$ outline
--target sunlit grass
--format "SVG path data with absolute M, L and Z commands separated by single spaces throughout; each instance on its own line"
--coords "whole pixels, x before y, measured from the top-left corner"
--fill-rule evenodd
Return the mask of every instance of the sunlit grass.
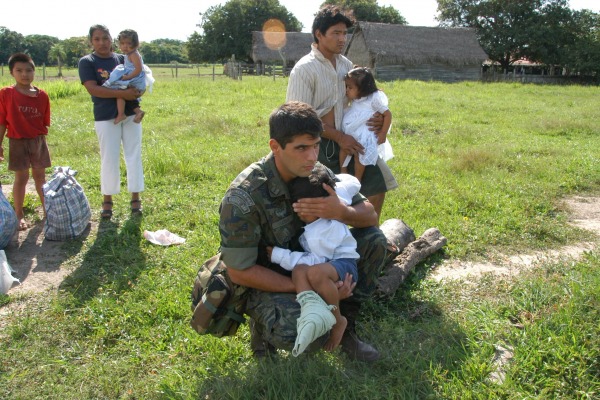
M 600 392 L 598 356 L 599 263 L 596 250 L 577 263 L 545 265 L 514 280 L 486 277 L 476 284 L 434 282 L 426 277 L 433 260 L 419 266 L 391 300 L 369 302 L 358 327 L 362 335 L 384 352 L 383 360 L 368 368 L 332 354 L 296 359 L 285 353 L 272 362 L 257 362 L 251 357 L 247 325 L 232 338 L 199 337 L 189 326 L 191 285 L 199 264 L 219 249 L 218 208 L 225 189 L 244 167 L 268 153 L 268 114 L 284 101 L 287 80 L 245 76 L 242 81 L 201 79 L 158 79 L 153 92 L 143 95 L 144 122 L 143 155 L 147 190 L 143 193 L 144 218 L 130 218 L 127 190 L 116 196 L 112 222 L 100 222 L 98 234 L 65 243 L 62 268 L 74 269 L 56 295 L 28 296 L 33 304 L 14 317 L 4 315 L 0 332 L 0 397 L 59 399 L 104 398 L 242 399 L 293 398 L 355 399 L 372 398 L 593 398 Z M 434 225 L 448 238 L 448 245 L 435 258 L 480 259 L 500 250 L 510 255 L 524 250 L 556 248 L 591 236 L 569 225 L 560 199 L 568 195 L 597 193 L 600 185 L 598 87 L 463 83 L 457 84 L 405 81 L 379 84 L 390 99 L 394 121 L 390 139 L 396 156 L 389 164 L 401 187 L 387 194 L 382 219 L 401 218 L 419 235 Z M 78 177 L 92 205 L 94 223 L 99 222 L 100 195 L 98 146 L 93 124 L 91 99 L 77 80 L 35 82 L 52 97 L 52 125 L 48 139 L 54 165 L 67 165 L 79 171 Z M 497 344 L 510 345 L 516 354 L 503 385 L 489 384 L 493 353 Z M 187 239 L 183 246 L 162 248 L 151 244 L 141 237 L 143 230 L 167 229 Z M 14 175 L 1 163 L 0 180 L 10 184 Z M 3 295 L 0 304 L 20 301 Z M 4 76 L 0 84 L 11 84 Z

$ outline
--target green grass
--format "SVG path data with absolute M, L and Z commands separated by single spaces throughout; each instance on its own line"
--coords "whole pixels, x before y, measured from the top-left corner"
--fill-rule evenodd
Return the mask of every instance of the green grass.
M 409 81 L 380 84 L 391 101 L 394 123 L 390 138 L 396 157 L 389 163 L 401 187 L 387 194 L 382 219 L 401 218 L 419 234 L 435 225 L 448 239 L 448 246 L 434 258 L 419 266 L 391 300 L 369 302 L 359 326 L 362 335 L 385 353 L 383 359 L 371 367 L 349 361 L 342 356 L 322 353 L 296 359 L 285 353 L 270 363 L 252 359 L 246 325 L 232 338 L 199 337 L 189 326 L 191 285 L 199 264 L 219 249 L 218 207 L 226 187 L 244 167 L 267 153 L 269 112 L 284 101 L 287 80 L 245 76 L 243 81 L 200 79 L 158 79 L 153 93 L 144 95 L 144 160 L 147 189 L 143 194 L 144 218 L 129 218 L 127 193 L 115 196 L 115 215 L 111 222 L 99 222 L 99 233 L 65 243 L 63 268 L 74 269 L 56 295 L 0 297 L 0 305 L 28 300 L 31 304 L 16 316 L 3 316 L 0 332 L 0 398 L 29 399 L 228 399 L 364 399 L 598 398 L 600 394 L 600 330 L 598 326 L 600 268 L 597 248 L 577 263 L 548 264 L 513 279 L 485 277 L 476 284 L 438 283 L 426 278 L 431 265 L 442 258 L 481 259 L 501 251 L 510 254 L 522 251 L 552 249 L 587 238 L 591 235 L 568 225 L 562 197 L 600 192 L 598 87 L 463 83 L 450 84 Z M 79 171 L 78 180 L 85 189 L 97 222 L 101 203 L 98 150 L 89 96 L 77 81 L 37 81 L 51 95 L 53 116 L 48 140 L 54 165 L 68 165 Z M 505 384 L 489 383 L 494 346 L 512 346 L 515 356 L 507 368 Z M 143 240 L 142 231 L 165 228 L 187 239 L 183 246 L 162 248 Z M 5 163 L 0 164 L 0 181 L 11 182 L 13 178 Z M 12 83 L 6 76 L 0 79 L 0 86 Z

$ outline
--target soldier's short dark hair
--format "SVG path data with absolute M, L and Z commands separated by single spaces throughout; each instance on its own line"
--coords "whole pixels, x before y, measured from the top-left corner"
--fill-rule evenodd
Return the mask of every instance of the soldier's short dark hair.
M 324 165 L 317 163 L 308 177 L 295 177 L 288 185 L 289 191 L 292 202 L 296 202 L 298 199 L 305 198 L 325 197 L 330 194 L 323 188 L 322 184 L 324 183 L 335 189 L 335 177 Z
M 312 32 L 315 42 L 318 43 L 318 39 L 316 36 L 316 31 L 319 30 L 324 36 L 330 27 L 339 23 L 344 23 L 348 29 L 353 26 L 354 20 L 353 11 L 344 9 L 339 6 L 331 4 L 325 4 L 315 15 L 312 27 Z
M 9 70 L 12 74 L 14 66 L 17 62 L 19 62 L 28 63 L 35 71 L 35 66 L 34 62 L 31 57 L 27 54 L 23 53 L 16 53 L 12 55 L 11 55 L 8 61 L 9 69 Z
M 295 136 L 307 134 L 314 138 L 319 138 L 323 130 L 322 122 L 313 107 L 305 103 L 296 101 L 290 101 L 280 106 L 271 113 L 269 120 L 270 138 L 276 140 L 283 149 L 293 140 Z

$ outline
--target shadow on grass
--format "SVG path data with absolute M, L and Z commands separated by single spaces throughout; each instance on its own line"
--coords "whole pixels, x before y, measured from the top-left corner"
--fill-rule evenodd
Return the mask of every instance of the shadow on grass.
M 357 329 L 363 340 L 374 345 L 381 353 L 381 359 L 372 364 L 350 361 L 339 349 L 332 354 L 323 352 L 310 356 L 292 357 L 290 353 L 280 352 L 275 358 L 257 361 L 248 356 L 246 360 L 233 359 L 225 360 L 220 356 L 207 351 L 199 362 L 202 370 L 219 372 L 198 377 L 193 398 L 228 398 L 245 399 L 268 398 L 322 398 L 327 399 L 402 398 L 437 398 L 440 389 L 435 383 L 439 375 L 460 376 L 462 363 L 470 357 L 466 334 L 456 322 L 445 314 L 435 301 L 423 299 L 420 283 L 426 276 L 429 269 L 428 265 L 419 265 L 392 298 L 374 300 L 366 304 L 357 325 Z
M 59 270 L 64 261 L 78 254 L 82 247 L 90 232 L 90 225 L 77 237 L 72 239 L 55 241 L 45 238 L 44 233 L 45 220 L 36 223 L 29 229 L 25 232 L 20 232 L 16 233 L 10 244 L 4 249 L 12 269 L 15 271 L 15 276 L 20 279 L 22 285 L 29 278 L 32 273 L 52 273 Z
M 140 249 L 140 240 L 142 235 L 140 230 L 142 219 L 142 215 L 131 215 L 119 229 L 119 224 L 111 220 L 100 220 L 96 240 L 86 253 L 78 269 L 62 282 L 60 289 L 71 293 L 78 303 L 84 303 L 95 296 L 101 287 L 110 287 L 112 291 L 118 294 L 130 288 L 130 282 L 134 281 L 142 270 L 146 267 L 145 257 Z

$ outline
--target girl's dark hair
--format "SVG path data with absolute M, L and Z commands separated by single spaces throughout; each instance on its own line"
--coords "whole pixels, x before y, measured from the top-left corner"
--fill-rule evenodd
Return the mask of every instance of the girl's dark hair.
M 339 23 L 344 23 L 348 29 L 353 26 L 354 22 L 353 10 L 345 10 L 336 5 L 330 4 L 325 4 L 315 15 L 312 27 L 312 32 L 315 42 L 318 43 L 318 39 L 316 36 L 316 31 L 319 30 L 323 36 L 330 27 Z
M 321 186 L 324 183 L 335 189 L 335 178 L 324 165 L 317 163 L 313 169 L 309 177 L 298 177 L 293 179 L 288 186 L 292 203 L 296 202 L 298 199 L 305 198 L 325 197 L 330 194 Z
M 345 80 L 350 79 L 354 81 L 357 85 L 360 97 L 365 97 L 379 90 L 376 85 L 375 79 L 372 73 L 368 68 L 364 67 L 360 67 L 354 66 L 354 68 L 347 73 L 344 77 Z
M 126 38 L 130 39 L 133 47 L 138 47 L 139 45 L 139 40 L 138 35 L 136 31 L 131 29 L 128 29 L 121 31 L 118 36 L 117 39 L 119 41 Z

